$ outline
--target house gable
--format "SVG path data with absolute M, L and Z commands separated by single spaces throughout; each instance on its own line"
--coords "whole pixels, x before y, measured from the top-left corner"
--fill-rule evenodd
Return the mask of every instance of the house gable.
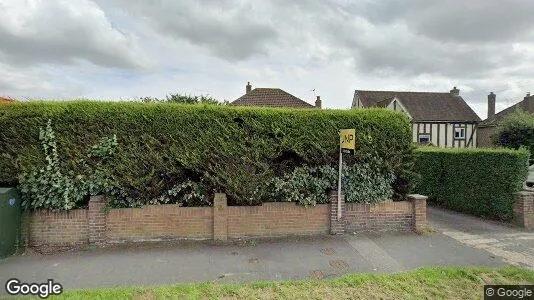
M 401 112 L 408 116 L 410 119 L 411 120 L 413 119 L 408 110 L 397 97 L 394 97 L 392 101 L 390 101 L 387 107 L 389 109 L 390 109 Z
M 388 107 L 382 104 L 388 100 L 396 98 L 402 105 L 403 109 L 411 116 L 413 121 L 443 121 L 466 122 L 479 122 L 480 119 L 459 94 L 454 94 L 452 91 L 448 93 L 420 92 L 386 91 L 374 91 L 356 90 L 355 97 L 359 102 L 361 107 Z

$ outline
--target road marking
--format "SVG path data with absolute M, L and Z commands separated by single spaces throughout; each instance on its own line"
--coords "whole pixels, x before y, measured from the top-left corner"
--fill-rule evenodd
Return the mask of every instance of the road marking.
M 366 237 L 345 237 L 345 241 L 350 244 L 353 249 L 354 249 L 372 265 L 376 269 L 380 271 L 400 271 L 404 269 L 402 265 L 398 261 L 393 258 L 379 246 L 373 241 Z

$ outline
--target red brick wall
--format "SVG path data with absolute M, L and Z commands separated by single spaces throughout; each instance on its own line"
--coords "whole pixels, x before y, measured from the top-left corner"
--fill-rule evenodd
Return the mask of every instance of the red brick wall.
M 53 212 L 45 210 L 34 211 L 29 219 L 26 223 L 28 227 L 26 231 L 28 242 L 30 246 L 47 245 L 59 245 L 82 244 L 88 242 L 88 232 L 87 211 L 82 209 L 78 209 L 67 212 Z
M 515 200 L 513 208 L 514 214 L 513 221 L 518 225 L 527 229 L 534 229 L 534 192 L 528 191 L 522 191 L 515 194 Z
M 418 232 L 422 230 L 426 227 L 426 203 L 427 197 L 420 195 L 408 195 L 409 201 L 391 202 L 383 202 L 376 204 L 367 204 L 345 203 L 345 195 L 341 194 L 341 219 L 338 219 L 338 196 L 333 192 L 330 196 L 330 234 L 336 234 L 366 232 L 405 231 L 414 231 Z
M 88 209 L 63 212 L 33 211 L 25 223 L 30 245 L 61 245 L 68 244 L 175 239 L 206 239 L 225 240 L 229 238 L 250 237 L 266 237 L 296 235 L 307 235 L 331 233 L 378 231 L 399 231 L 420 230 L 426 223 L 426 197 L 415 194 L 409 202 L 385 202 L 375 205 L 346 203 L 342 202 L 342 219 L 337 221 L 337 195 L 330 195 L 331 205 L 324 204 L 311 207 L 305 207 L 292 203 L 265 203 L 261 206 L 228 207 L 226 203 L 226 194 L 216 194 L 213 207 L 180 207 L 174 204 L 146 206 L 142 208 L 105 209 L 105 199 L 101 197 L 91 197 Z
M 294 235 L 301 235 L 324 234 L 328 233 L 329 224 L 328 211 L 328 205 L 322 204 L 311 207 L 306 207 L 298 205 L 294 203 L 282 202 L 276 203 L 265 203 L 261 206 L 254 206 L 228 207 L 228 237 L 233 238 L 244 237 L 248 236 L 253 237 L 264 237 Z
M 213 232 L 213 209 L 210 207 L 182 207 L 172 204 L 166 205 L 158 205 L 146 206 L 142 208 L 131 208 L 111 209 L 107 216 L 106 232 L 108 241 L 143 240 L 166 239 L 195 238 L 212 238 Z
M 344 218 L 345 224 L 345 229 L 347 233 L 360 232 L 373 232 L 396 231 L 411 231 L 414 217 L 412 203 L 408 201 L 402 201 L 400 202 L 383 202 L 376 204 L 366 204 L 346 203 L 346 209 Z

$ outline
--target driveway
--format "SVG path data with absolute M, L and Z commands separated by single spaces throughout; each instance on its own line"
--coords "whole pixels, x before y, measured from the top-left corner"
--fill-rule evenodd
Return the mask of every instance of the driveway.
M 428 207 L 427 216 L 430 225 L 444 235 L 453 239 L 462 244 L 472 248 L 486 251 L 492 255 L 501 259 L 508 264 L 534 269 L 534 233 L 511 225 L 506 223 L 484 220 L 472 216 L 461 214 L 438 208 Z

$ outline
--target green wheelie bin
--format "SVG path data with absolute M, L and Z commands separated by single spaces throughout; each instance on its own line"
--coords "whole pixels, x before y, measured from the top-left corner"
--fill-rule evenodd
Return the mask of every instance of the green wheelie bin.
M 16 188 L 0 188 L 0 258 L 3 258 L 12 254 L 15 252 L 20 236 L 21 216 L 21 198 Z

